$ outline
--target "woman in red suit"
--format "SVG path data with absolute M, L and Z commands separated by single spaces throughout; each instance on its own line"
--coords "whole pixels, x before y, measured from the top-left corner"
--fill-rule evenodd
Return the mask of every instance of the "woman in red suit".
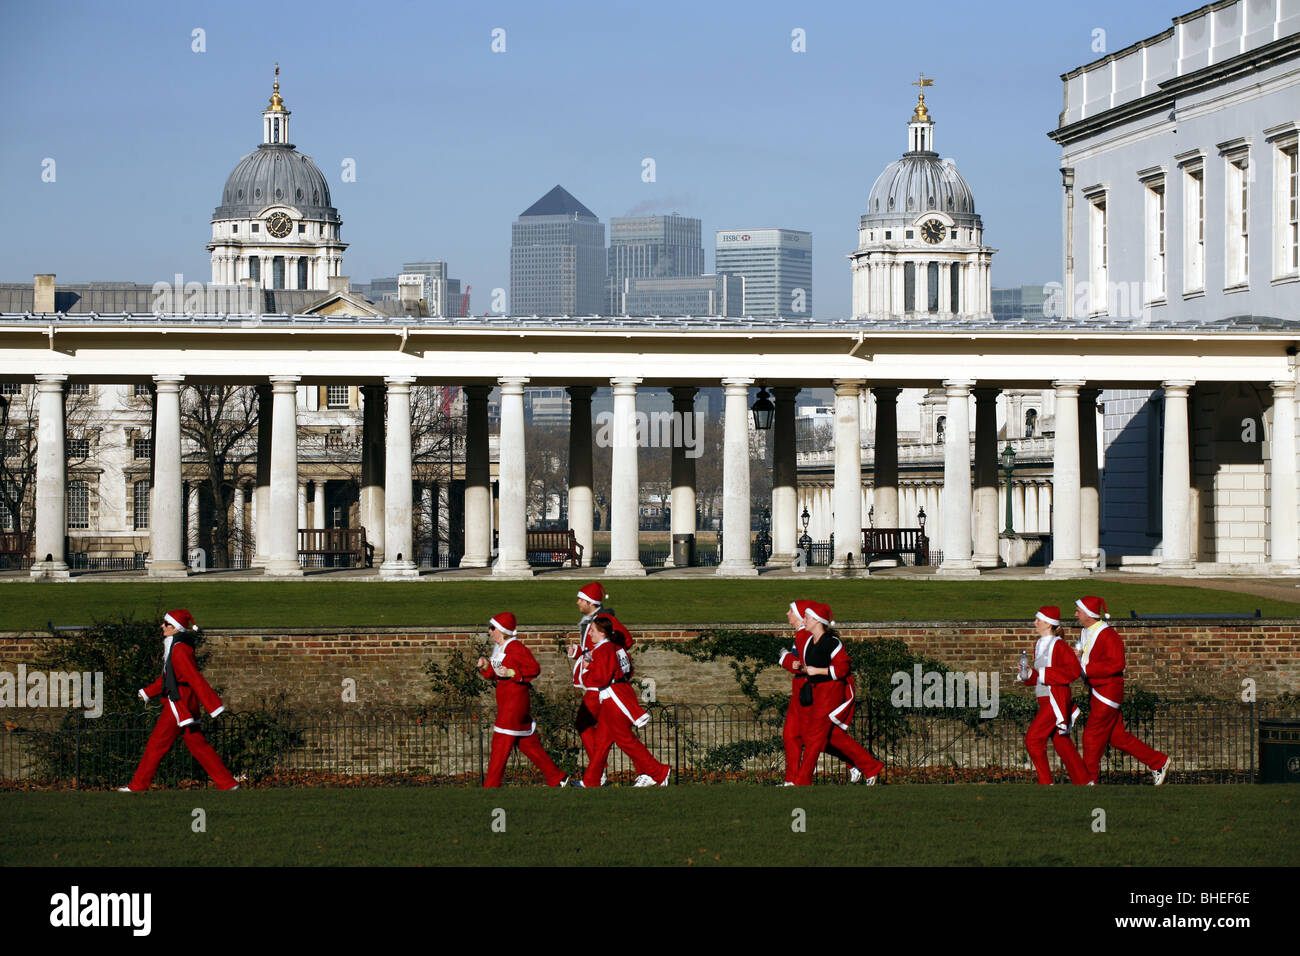
M 1022 683 L 1035 688 L 1038 710 L 1026 733 L 1025 746 L 1036 769 L 1039 785 L 1052 785 L 1053 777 L 1047 756 L 1047 743 L 1050 739 L 1073 785 L 1085 785 L 1089 778 L 1083 762 L 1070 737 L 1070 730 L 1080 710 L 1072 704 L 1070 684 L 1081 676 L 1082 670 L 1074 651 L 1061 637 L 1060 608 L 1055 606 L 1044 606 L 1038 610 L 1033 623 L 1037 634 L 1032 666 L 1018 674 Z
M 180 735 L 191 753 L 221 790 L 235 790 L 239 785 L 199 729 L 198 720 L 202 706 L 213 719 L 225 710 L 220 698 L 200 674 L 194 654 L 194 645 L 198 629 L 190 612 L 184 608 L 167 612 L 162 625 L 163 645 L 163 668 L 160 677 L 137 693 L 146 701 L 162 696 L 164 709 L 147 743 L 144 754 L 130 784 L 118 790 L 125 792 L 148 791 L 160 763 Z
M 884 765 L 847 733 L 854 706 L 850 659 L 842 642 L 834 631 L 830 607 L 812 602 L 805 610 L 805 631 L 808 637 L 796 646 L 802 672 L 808 677 L 807 683 L 800 692 L 801 720 L 804 752 L 794 779 L 795 785 L 811 785 L 818 758 L 829 744 L 838 749 L 862 775 L 866 785 L 874 785 Z
M 616 641 L 615 621 L 603 614 L 594 619 L 590 632 L 593 637 L 590 660 L 585 672 L 584 682 L 589 693 L 595 691 L 599 704 L 599 711 L 594 752 L 580 785 L 586 787 L 601 787 L 610 749 L 616 744 L 630 757 L 639 774 L 634 787 L 667 786 L 671 777 L 671 767 L 657 760 L 637 737 L 634 729 L 648 723 L 649 715 L 640 705 L 629 681 L 630 668 L 625 651 Z
M 514 614 L 504 613 L 494 616 L 489 623 L 489 633 L 495 645 L 490 659 L 478 658 L 477 665 L 482 676 L 494 683 L 498 711 L 495 723 L 488 768 L 484 788 L 500 788 L 508 759 L 516 744 L 524 755 L 543 773 L 546 784 L 552 787 L 567 785 L 567 777 L 555 764 L 542 746 L 535 723 L 530 716 L 529 697 L 530 682 L 540 674 L 540 667 L 532 654 L 517 637 L 517 623 Z

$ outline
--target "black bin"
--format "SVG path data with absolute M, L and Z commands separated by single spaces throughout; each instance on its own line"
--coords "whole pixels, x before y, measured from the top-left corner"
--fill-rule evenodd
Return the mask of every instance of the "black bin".
M 675 567 L 690 567 L 695 565 L 695 536 L 692 532 L 688 534 L 676 534 L 672 535 L 673 562 Z
M 1260 718 L 1259 723 L 1259 782 L 1264 783 L 1300 783 L 1300 718 Z

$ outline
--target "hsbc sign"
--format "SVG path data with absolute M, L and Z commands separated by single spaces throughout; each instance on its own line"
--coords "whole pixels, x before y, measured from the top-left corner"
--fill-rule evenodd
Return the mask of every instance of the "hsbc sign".
M 725 233 L 719 236 L 719 241 L 724 243 L 731 242 L 745 242 L 750 241 L 751 237 L 749 233 Z

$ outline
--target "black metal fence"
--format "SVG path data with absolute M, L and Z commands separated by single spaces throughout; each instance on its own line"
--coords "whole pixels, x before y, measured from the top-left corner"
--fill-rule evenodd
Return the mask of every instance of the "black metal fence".
M 453 711 L 425 709 L 378 712 L 252 712 L 206 722 L 205 733 L 234 773 L 271 784 L 374 785 L 397 782 L 475 784 L 482 779 L 491 745 L 493 710 L 478 707 Z M 156 717 L 142 713 L 123 719 L 44 716 L 9 710 L 0 721 L 0 787 L 96 788 L 122 786 L 130 779 Z M 1025 720 L 1012 718 L 938 717 L 917 709 L 894 740 L 877 739 L 872 713 L 862 707 L 852 735 L 886 763 L 885 780 L 896 782 L 1029 782 L 1036 779 L 1024 747 Z M 674 767 L 680 779 L 780 782 L 785 764 L 781 735 L 784 712 L 772 710 L 759 714 L 745 705 L 651 705 L 652 720 L 639 734 L 651 751 Z M 1173 783 L 1250 783 L 1258 777 L 1259 718 L 1297 715 L 1296 706 L 1212 702 L 1162 704 L 1149 719 L 1130 725 L 1130 731 L 1174 760 Z M 586 760 L 571 728 L 543 728 L 546 747 L 566 771 L 579 772 Z M 206 778 L 179 740 L 160 768 L 155 782 L 170 786 Z M 1113 748 L 1102 761 L 1101 783 L 1140 783 L 1149 780 L 1147 769 Z M 611 755 L 609 774 L 613 782 L 626 782 L 636 774 L 617 748 Z M 847 768 L 823 754 L 818 777 L 829 781 L 846 780 Z M 507 775 L 520 782 L 540 779 L 516 751 Z

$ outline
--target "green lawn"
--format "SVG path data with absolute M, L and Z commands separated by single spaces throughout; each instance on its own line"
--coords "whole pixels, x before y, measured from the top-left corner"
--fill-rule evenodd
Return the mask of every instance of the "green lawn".
M 464 580 L 410 583 L 287 582 L 251 583 L 211 581 L 52 584 L 0 583 L 0 630 L 42 629 L 46 623 L 81 624 L 123 612 L 149 617 L 174 607 L 189 607 L 202 628 L 356 626 L 475 627 L 502 610 L 513 610 L 524 628 L 570 624 L 576 617 L 577 580 L 492 581 Z M 789 600 L 811 597 L 830 604 L 838 621 L 1029 620 L 1040 605 L 1057 604 L 1068 611 L 1083 593 L 1101 593 L 1116 620 L 1127 617 L 1131 607 L 1141 614 L 1261 611 L 1266 618 L 1300 618 L 1300 605 L 1222 590 L 1108 581 L 1022 581 L 834 580 L 811 577 L 802 580 L 789 577 L 752 580 L 686 579 L 610 581 L 610 604 L 626 622 L 640 624 L 781 622 Z
M 161 858 L 176 866 L 271 865 L 619 865 L 1006 865 L 1207 866 L 1300 864 L 1297 786 L 1194 786 L 1086 788 L 982 785 L 782 788 L 720 783 L 638 791 L 623 787 L 594 791 L 524 787 L 492 791 L 450 788 L 154 791 L 148 794 L 46 792 L 0 793 L 0 865 L 155 865 Z M 195 808 L 206 813 L 206 832 L 192 832 Z M 504 811 L 505 833 L 492 830 L 497 810 Z M 803 811 L 806 832 L 793 832 L 796 811 Z M 1105 832 L 1093 832 L 1099 809 L 1105 812 Z

